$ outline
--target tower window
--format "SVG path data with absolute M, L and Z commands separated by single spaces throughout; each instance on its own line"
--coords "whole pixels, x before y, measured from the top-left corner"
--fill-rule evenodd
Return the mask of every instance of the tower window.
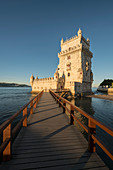
M 70 77 L 70 73 L 68 73 L 68 77 Z
M 69 56 L 67 56 L 68 61 L 70 59 L 72 58 Z

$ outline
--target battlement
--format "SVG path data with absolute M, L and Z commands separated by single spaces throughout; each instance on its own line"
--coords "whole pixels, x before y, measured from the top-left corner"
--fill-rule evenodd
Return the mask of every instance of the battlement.
M 70 38 L 65 40 L 63 43 L 64 44 L 68 43 L 76 39 L 78 39 L 78 36 L 76 35 Z
M 51 81 L 49 80 L 54 80 L 54 77 L 51 77 L 47 78 L 35 79 L 35 81 L 49 81 L 47 80 Z
M 82 44 L 78 44 L 78 45 L 71 47 L 70 46 L 67 50 L 61 51 L 59 54 L 58 52 L 58 57 L 59 57 L 66 54 L 70 53 L 76 50 L 82 49 Z
M 80 44 L 84 45 L 88 50 L 90 45 L 90 41 L 88 38 L 87 40 L 82 36 L 82 32 L 80 28 L 78 31 L 78 35 L 76 35 L 73 37 L 69 39 L 64 41 L 62 37 L 61 44 L 61 53 L 60 54 L 66 53 L 67 51 L 66 50 L 72 51 L 70 49 L 74 50 L 72 49 L 78 49 L 76 48 L 80 46 L 78 45 L 82 45 Z

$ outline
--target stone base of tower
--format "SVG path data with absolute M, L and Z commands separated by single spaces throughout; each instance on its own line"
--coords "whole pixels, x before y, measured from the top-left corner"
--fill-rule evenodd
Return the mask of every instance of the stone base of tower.
M 69 87 L 68 87 L 71 92 L 72 96 L 85 96 L 90 94 L 94 94 L 92 92 L 91 83 L 87 83 L 83 82 L 83 83 L 78 82 L 74 82 L 73 87 L 72 85 Z

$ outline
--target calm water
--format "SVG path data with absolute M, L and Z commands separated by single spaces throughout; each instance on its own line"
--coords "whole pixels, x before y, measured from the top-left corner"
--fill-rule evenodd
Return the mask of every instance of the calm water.
M 12 115 L 17 112 L 20 108 L 30 100 L 33 96 L 34 95 L 30 94 L 31 88 L 7 88 L 4 87 L 0 88 L 0 124 L 6 120 Z M 99 120 L 110 127 L 113 128 L 113 101 L 106 100 L 102 99 L 90 98 L 79 98 L 81 99 L 77 99 L 70 101 L 88 113 L 92 115 Z M 97 127 L 97 131 L 96 132 L 100 139 L 111 149 L 111 150 L 113 154 L 113 138 Z M 110 167 L 110 169 L 113 169 L 113 163 L 99 147 L 97 149 L 99 154 Z M 87 125 L 87 119 L 83 117 L 80 113 L 77 113 L 78 117 Z M 94 89 L 93 90 L 96 94 L 96 89 Z M 81 130 L 84 135 L 84 132 L 81 128 Z
M 20 87 L 16 88 L 16 87 L 11 88 L 13 87 L 8 88 L 4 87 L 0 87 L 0 124 L 4 121 L 8 119 L 8 117 L 9 117 L 15 113 L 25 104 L 31 99 L 32 95 L 30 94 L 31 88 L 24 88 Z

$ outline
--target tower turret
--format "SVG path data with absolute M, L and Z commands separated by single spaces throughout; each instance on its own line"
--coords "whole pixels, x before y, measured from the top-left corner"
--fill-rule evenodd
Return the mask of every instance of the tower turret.
M 34 77 L 32 73 L 32 76 L 30 77 L 30 81 L 31 87 L 33 85 Z
M 61 40 L 61 49 L 64 42 L 63 37 Z
M 38 76 L 37 75 L 35 80 L 38 80 Z
M 79 27 L 78 33 L 78 37 L 81 37 L 82 36 L 82 32 L 80 28 Z
M 59 77 L 59 74 L 57 68 L 56 71 L 54 74 L 54 80 L 58 81 Z

